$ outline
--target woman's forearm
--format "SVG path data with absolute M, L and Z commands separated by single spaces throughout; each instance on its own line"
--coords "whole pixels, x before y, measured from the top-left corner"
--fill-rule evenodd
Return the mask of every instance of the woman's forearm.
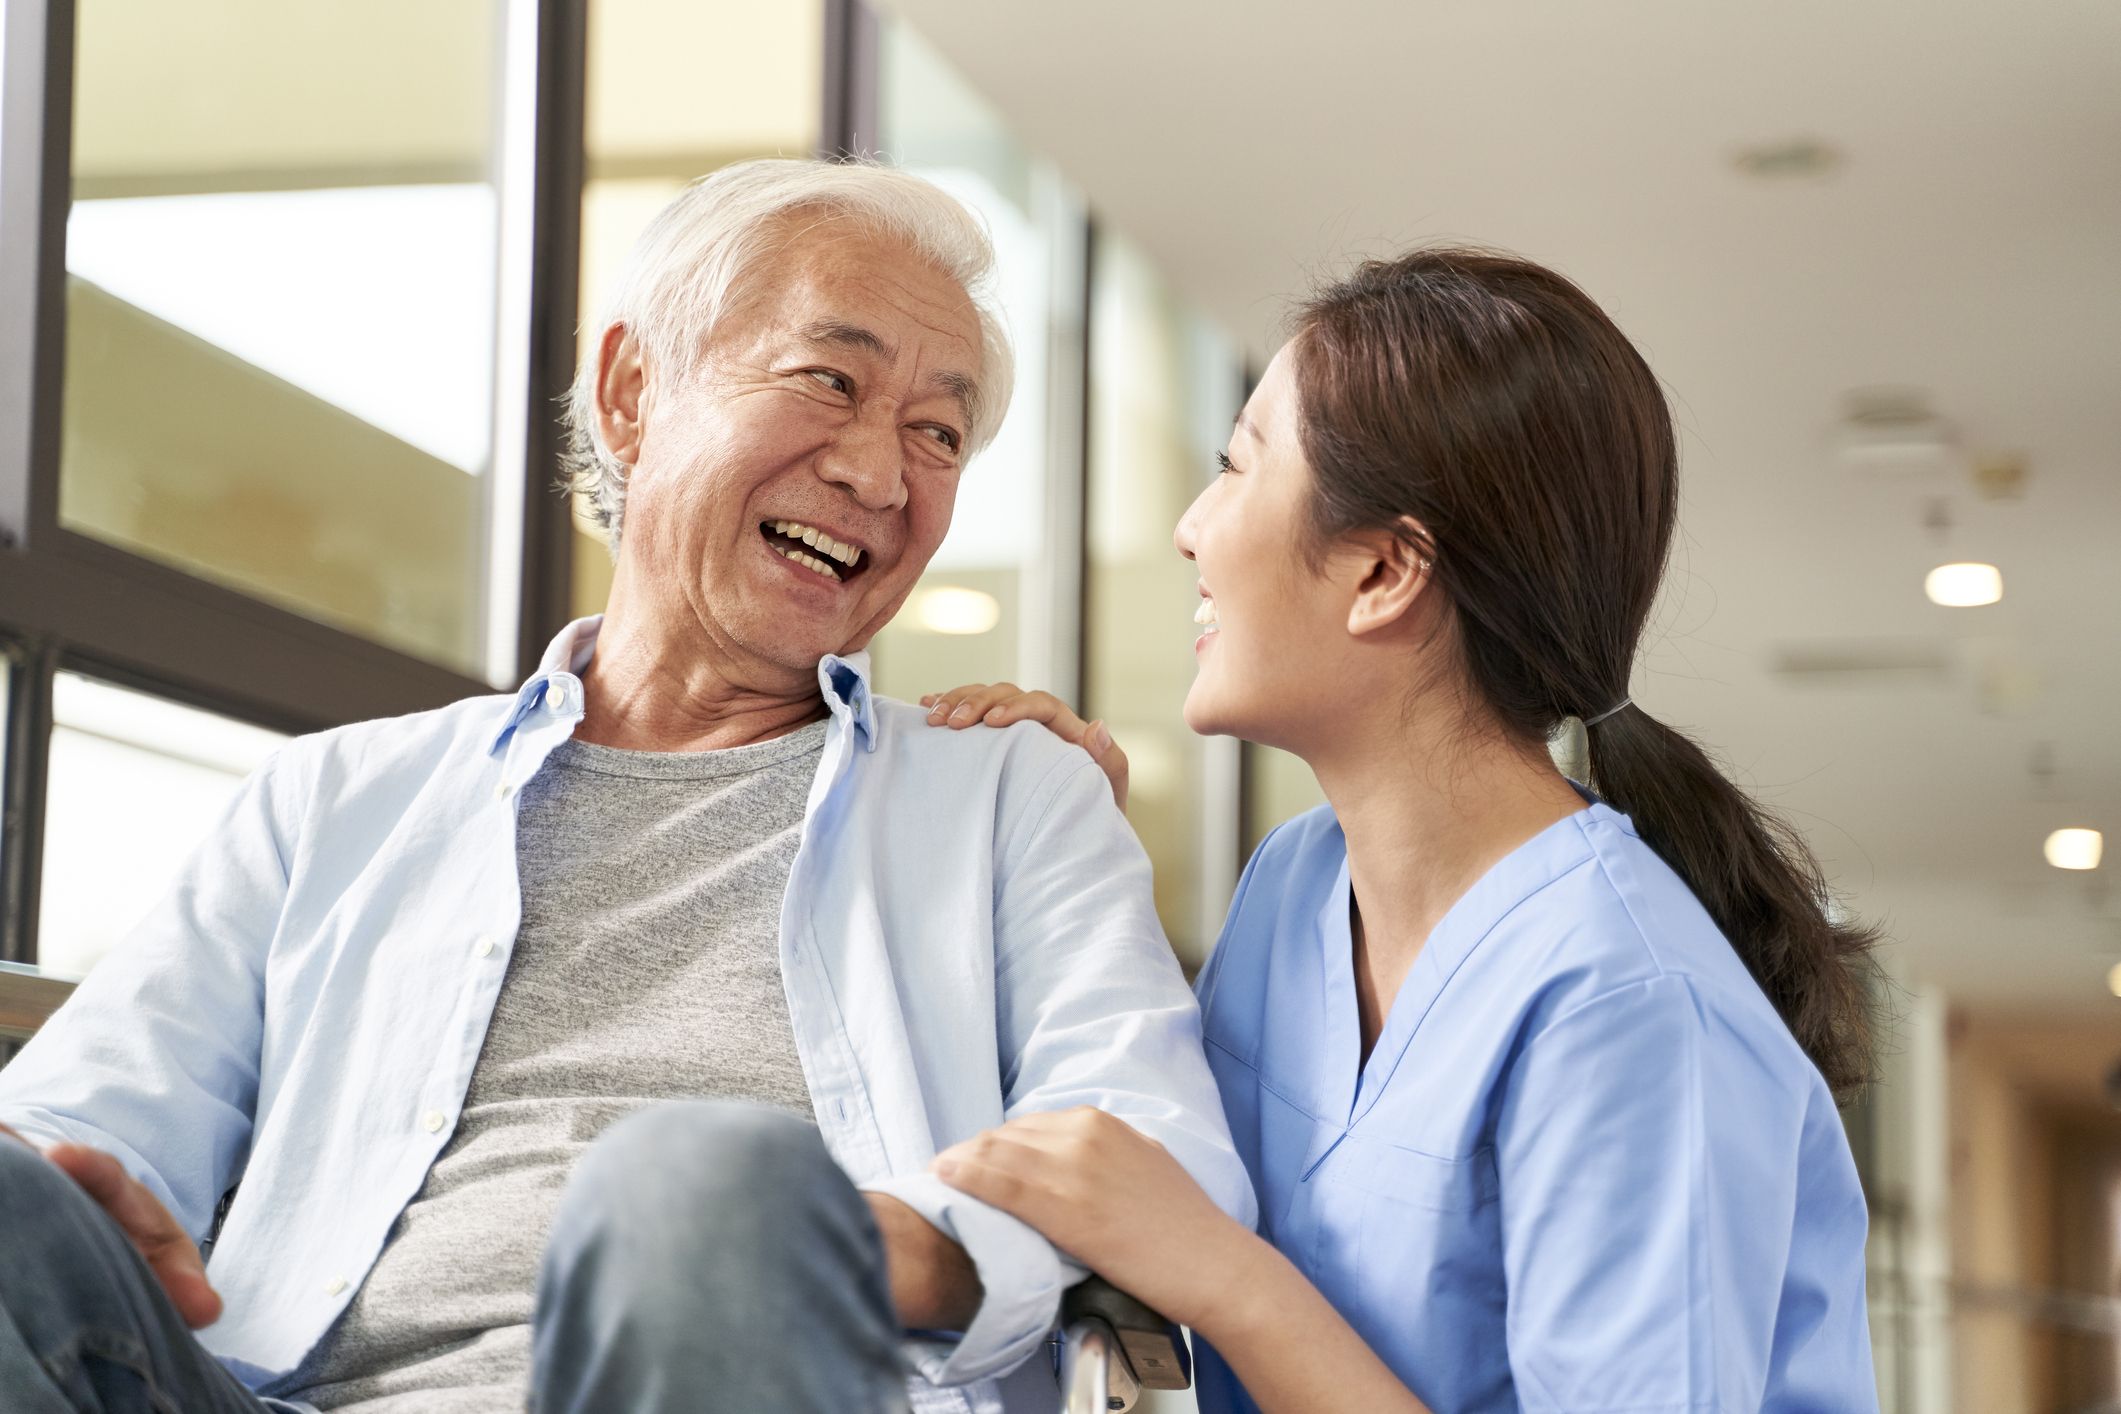
M 1336 1414 L 1353 1408 L 1380 1414 L 1428 1414 L 1427 1407 L 1392 1373 L 1313 1285 L 1274 1246 L 1246 1231 L 1240 1248 L 1231 1254 L 1229 1298 L 1202 1314 L 1195 1328 L 1231 1366 L 1263 1414 Z

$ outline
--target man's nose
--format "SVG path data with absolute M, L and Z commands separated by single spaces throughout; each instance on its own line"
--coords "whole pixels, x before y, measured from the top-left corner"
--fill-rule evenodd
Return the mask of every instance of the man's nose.
M 903 506 L 906 499 L 903 471 L 904 455 L 895 425 L 889 417 L 866 414 L 851 419 L 823 452 L 819 464 L 820 475 L 828 482 L 845 486 L 866 509 L 891 512 Z

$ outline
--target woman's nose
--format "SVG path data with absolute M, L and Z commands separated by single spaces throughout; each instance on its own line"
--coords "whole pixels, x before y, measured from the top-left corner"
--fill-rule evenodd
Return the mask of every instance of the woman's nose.
M 1174 544 L 1177 551 L 1184 559 L 1191 561 L 1195 559 L 1194 546 L 1196 542 L 1197 524 L 1202 499 L 1207 494 L 1203 491 L 1180 518 L 1174 530 Z

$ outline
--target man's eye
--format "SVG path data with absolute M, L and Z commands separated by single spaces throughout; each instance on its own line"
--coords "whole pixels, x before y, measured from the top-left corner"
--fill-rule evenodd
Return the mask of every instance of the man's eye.
M 827 369 L 805 370 L 812 378 L 833 391 L 850 395 L 853 391 L 853 382 L 844 375 Z
M 921 428 L 923 433 L 930 436 L 952 451 L 958 450 L 962 439 L 956 431 L 947 427 L 932 425 Z

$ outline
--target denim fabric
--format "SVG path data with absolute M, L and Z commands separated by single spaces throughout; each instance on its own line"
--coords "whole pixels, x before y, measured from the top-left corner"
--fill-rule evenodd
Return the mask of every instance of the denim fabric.
M 25 1145 L 0 1135 L 0 1408 L 11 1414 L 248 1414 L 299 1408 L 254 1394 L 199 1344 L 123 1231 L 67 1175 Z
M 774 1410 L 794 1414 L 905 1414 L 907 1374 L 879 1236 L 867 1203 L 830 1156 L 815 1126 L 782 1111 L 745 1103 L 696 1101 L 653 1105 L 619 1121 L 590 1147 L 564 1193 L 538 1282 L 530 1408 L 534 1414 L 675 1414 L 704 1408 Z M 0 1408 L 11 1414 L 301 1414 L 310 1406 L 255 1394 L 199 1344 L 123 1233 L 69 1178 L 25 1146 L 0 1137 Z

